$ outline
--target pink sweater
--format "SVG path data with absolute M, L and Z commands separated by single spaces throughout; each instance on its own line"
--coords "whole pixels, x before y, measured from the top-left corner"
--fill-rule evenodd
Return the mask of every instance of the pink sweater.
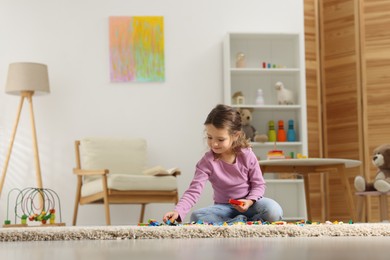
M 244 199 L 257 200 L 263 196 L 265 191 L 265 182 L 257 159 L 251 148 L 245 148 L 238 154 L 234 164 L 230 164 L 218 159 L 215 160 L 212 151 L 208 151 L 197 164 L 194 177 L 189 187 L 185 192 L 175 208 L 179 215 L 182 222 L 190 210 L 198 200 L 204 188 L 206 181 L 209 180 L 214 190 L 214 203 L 228 203 L 229 198 L 236 199 Z

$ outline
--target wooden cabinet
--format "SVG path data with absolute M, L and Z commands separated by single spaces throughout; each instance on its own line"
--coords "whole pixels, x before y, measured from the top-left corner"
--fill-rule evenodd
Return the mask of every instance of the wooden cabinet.
M 389 30 L 390 22 L 387 18 L 390 14 L 390 2 L 375 0 L 346 0 L 341 2 L 321 0 L 305 0 L 305 23 L 306 45 L 311 47 L 314 40 L 319 40 L 317 52 L 314 48 L 306 49 L 306 64 L 314 65 L 307 74 L 308 86 L 313 86 L 308 95 L 308 104 L 321 101 L 320 105 L 322 118 L 321 122 L 310 121 L 308 129 L 309 134 L 314 140 L 317 133 L 321 135 L 317 147 L 314 142 L 310 149 L 320 150 L 324 157 L 334 157 L 361 160 L 363 164 L 360 170 L 349 170 L 348 175 L 352 185 L 355 175 L 364 175 L 369 181 L 373 180 L 377 169 L 371 164 L 371 154 L 374 148 L 381 144 L 390 142 L 390 118 L 388 114 L 390 110 L 390 73 L 390 34 Z M 348 220 L 345 206 L 345 202 L 342 198 L 344 191 L 338 177 L 329 177 L 329 186 L 332 191 L 330 199 L 331 217 L 336 220 Z M 379 221 L 378 201 L 374 198 L 368 200 L 367 215 L 367 222 Z M 316 107 L 308 105 L 308 114 L 315 113 Z M 322 81 L 314 88 L 320 77 Z M 317 94 L 321 95 L 321 99 L 317 99 Z M 322 134 L 317 130 L 322 128 Z M 319 23 L 317 27 L 313 21 Z

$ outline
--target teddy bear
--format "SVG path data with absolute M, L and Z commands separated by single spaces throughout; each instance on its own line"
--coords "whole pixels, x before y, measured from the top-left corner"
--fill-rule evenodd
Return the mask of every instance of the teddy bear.
M 240 113 L 241 117 L 242 129 L 244 132 L 246 137 L 251 141 L 260 142 L 264 142 L 268 141 L 268 136 L 264 134 L 259 135 L 256 130 L 251 123 L 252 121 L 252 111 L 246 108 L 242 108 L 238 110 Z
M 375 179 L 373 183 L 368 182 L 361 176 L 356 176 L 354 182 L 355 189 L 360 192 L 365 191 L 371 191 L 390 192 L 390 144 L 383 144 L 374 149 L 373 153 L 372 162 L 377 168 L 377 173 Z

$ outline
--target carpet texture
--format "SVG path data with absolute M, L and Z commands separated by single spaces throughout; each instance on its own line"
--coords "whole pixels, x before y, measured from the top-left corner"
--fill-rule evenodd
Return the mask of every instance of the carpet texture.
M 390 236 L 390 224 L 386 223 L 376 223 L 374 224 L 347 224 L 331 225 L 327 224 L 311 225 L 296 225 L 292 224 L 284 225 L 243 225 L 221 226 L 195 225 L 171 226 L 105 226 L 65 227 L 38 227 L 16 228 L 0 228 L 0 241 L 4 242 L 9 241 L 44 241 L 67 240 L 111 240 L 134 239 L 156 239 L 221 238 L 274 237 L 309 237 L 332 236 Z

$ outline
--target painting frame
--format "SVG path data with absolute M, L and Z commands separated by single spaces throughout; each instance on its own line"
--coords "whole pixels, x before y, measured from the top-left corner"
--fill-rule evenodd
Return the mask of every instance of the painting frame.
M 164 29 L 164 16 L 109 16 L 109 41 L 110 63 L 110 78 L 111 82 L 161 82 L 165 81 L 165 62 Z

